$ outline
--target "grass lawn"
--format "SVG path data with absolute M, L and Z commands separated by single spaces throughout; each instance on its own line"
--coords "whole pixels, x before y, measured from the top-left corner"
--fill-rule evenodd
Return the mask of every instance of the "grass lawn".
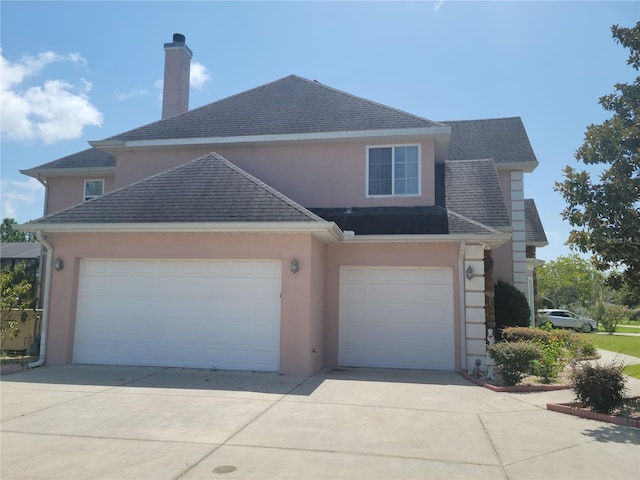
M 619 333 L 640 333 L 640 328 L 631 326 L 619 325 L 616 328 L 616 332 Z M 599 326 L 598 331 L 603 332 L 605 332 L 604 328 L 600 327 Z
M 601 349 L 633 356 L 640 358 L 640 337 L 605 335 L 583 334 L 579 334 L 583 338 L 590 340 L 600 349 Z M 635 378 L 640 379 L 640 365 L 625 366 L 624 373 Z

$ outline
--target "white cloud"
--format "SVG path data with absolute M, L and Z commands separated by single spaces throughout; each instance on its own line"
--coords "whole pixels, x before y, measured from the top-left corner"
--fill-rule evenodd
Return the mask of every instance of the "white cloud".
M 1 218 L 14 218 L 20 223 L 41 216 L 41 212 L 31 217 L 22 218 L 27 210 L 38 205 L 42 205 L 44 194 L 44 188 L 34 177 L 24 181 L 7 180 L 3 179 L 0 183 L 1 187 Z
M 199 89 L 201 89 L 205 84 L 211 80 L 211 75 L 207 67 L 200 63 L 196 62 L 192 62 L 190 66 L 190 86 Z M 156 88 L 160 90 L 160 96 L 159 98 L 162 102 L 162 93 L 164 85 L 164 79 L 158 79 L 154 84 Z
M 436 11 L 436 12 L 442 7 L 445 2 L 445 0 L 437 0 L 434 5 L 434 11 Z
M 203 64 L 196 62 L 192 62 L 190 69 L 190 85 L 195 88 L 202 88 L 205 83 L 212 79 L 209 71 Z
M 143 85 L 139 85 L 134 88 L 126 92 L 121 92 L 117 91 L 113 94 L 115 98 L 120 101 L 128 100 L 132 98 L 145 95 L 149 93 L 147 87 Z
M 12 140 L 38 140 L 49 143 L 80 137 L 85 126 L 90 125 L 100 126 L 102 122 L 102 113 L 90 103 L 88 95 L 92 87 L 91 83 L 81 78 L 75 86 L 65 80 L 55 79 L 44 80 L 42 84 L 26 88 L 21 86 L 27 79 L 40 75 L 47 65 L 58 62 L 68 62 L 86 65 L 86 61 L 77 53 L 62 55 L 50 51 L 34 56 L 25 55 L 17 62 L 11 62 L 0 55 L 0 121 L 2 137 Z

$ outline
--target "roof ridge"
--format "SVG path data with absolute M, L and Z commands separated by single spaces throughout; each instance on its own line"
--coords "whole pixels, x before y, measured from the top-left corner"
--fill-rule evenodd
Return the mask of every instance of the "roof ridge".
M 211 156 L 225 165 L 271 195 L 287 204 L 312 220 L 326 222 L 326 221 L 306 208 L 291 199 L 274 188 L 270 186 L 231 162 L 216 152 L 211 152 L 206 156 Z
M 467 122 L 465 123 L 472 122 L 488 121 L 503 120 L 507 120 L 520 119 L 521 122 L 522 120 L 523 119 L 519 116 L 509 116 L 505 117 L 494 117 L 488 118 L 472 119 L 456 120 L 438 121 L 441 123 L 445 124 L 455 122 Z
M 369 103 L 392 111 L 406 115 L 419 120 L 425 121 L 442 126 L 447 126 L 441 123 L 406 111 L 359 96 L 324 84 L 316 80 L 310 80 L 293 74 L 288 77 L 293 77 L 307 82 L 314 85 L 319 86 L 337 93 Z
M 140 129 L 149 127 L 158 124 L 167 120 L 173 119 L 190 113 L 199 111 L 203 109 L 208 108 L 215 104 L 243 95 L 268 86 L 291 77 L 303 78 L 292 74 L 286 76 L 246 90 L 226 96 L 200 106 L 172 116 L 167 118 L 162 118 L 157 120 L 134 128 L 111 136 L 102 140 L 108 140 L 113 138 L 122 136 Z
M 451 214 L 456 217 L 462 220 L 478 227 L 484 229 L 493 234 L 505 233 L 499 230 L 492 227 L 486 225 L 482 223 L 460 214 L 452 210 L 447 208 L 447 214 Z

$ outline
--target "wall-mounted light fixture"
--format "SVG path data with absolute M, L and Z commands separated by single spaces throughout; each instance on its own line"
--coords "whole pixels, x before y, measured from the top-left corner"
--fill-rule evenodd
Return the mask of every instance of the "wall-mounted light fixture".
M 57 271 L 59 271 L 63 269 L 64 267 L 64 262 L 62 258 L 59 257 L 55 259 L 54 265 L 54 269 Z
M 291 272 L 295 274 L 296 273 L 299 271 L 299 264 L 298 260 L 294 257 L 291 261 L 290 264 L 290 268 Z
M 474 273 L 474 271 L 471 265 L 469 265 L 465 272 L 465 275 L 468 280 L 470 280 L 475 277 L 481 277 L 484 275 Z

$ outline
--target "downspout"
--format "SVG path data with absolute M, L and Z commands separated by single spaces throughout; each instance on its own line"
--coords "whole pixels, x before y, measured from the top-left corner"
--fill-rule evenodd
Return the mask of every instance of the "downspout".
M 459 257 L 458 261 L 459 305 L 460 329 L 460 341 L 461 363 L 461 370 L 467 370 L 466 347 L 466 315 L 465 292 L 464 260 L 466 243 L 464 240 L 460 240 Z
M 41 366 L 45 363 L 47 339 L 49 308 L 51 285 L 51 273 L 53 269 L 53 260 L 54 254 L 53 245 L 46 240 L 41 230 L 36 232 L 36 238 L 47 251 L 47 262 L 45 276 L 45 287 L 43 303 L 43 310 L 41 326 L 39 359 L 38 360 L 27 365 L 28 368 L 35 368 Z

